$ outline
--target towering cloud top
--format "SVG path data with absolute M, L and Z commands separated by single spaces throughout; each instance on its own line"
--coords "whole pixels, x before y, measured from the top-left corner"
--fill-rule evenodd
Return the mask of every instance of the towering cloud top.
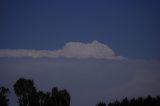
M 124 57 L 120 56 L 116 56 L 112 49 L 108 46 L 97 41 L 92 41 L 94 42 L 88 43 L 74 42 L 70 42 L 66 43 L 64 47 L 62 49 L 54 50 L 36 50 L 18 49 L 14 49 L 16 50 L 10 49 L 1 49 L 0 52 L 0 57 L 14 57 L 18 58 L 23 57 L 42 58 L 43 57 L 52 58 L 56 58 L 60 57 L 69 58 L 86 59 L 88 58 L 99 59 L 105 59 L 118 60 L 125 59 Z

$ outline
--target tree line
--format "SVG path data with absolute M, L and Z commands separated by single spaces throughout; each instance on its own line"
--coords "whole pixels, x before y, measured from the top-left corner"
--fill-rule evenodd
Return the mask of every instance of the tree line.
M 15 93 L 18 98 L 18 100 L 19 106 L 70 106 L 70 103 L 71 99 L 70 95 L 67 90 L 60 90 L 56 87 L 52 88 L 53 89 L 49 92 L 38 91 L 34 85 L 34 84 L 33 80 L 21 78 L 16 81 L 17 82 L 13 85 L 14 91 Z M 9 89 L 4 87 L 0 87 L 0 106 L 8 106 L 9 99 L 8 98 Z
M 34 81 L 29 79 L 19 78 L 13 86 L 14 90 L 15 93 L 18 98 L 18 100 L 19 106 L 70 106 L 71 97 L 67 90 L 66 89 L 60 90 L 56 87 L 53 87 L 51 91 L 50 92 L 46 92 L 38 90 L 36 88 L 34 85 Z M 129 100 L 127 97 L 125 98 L 121 101 L 117 101 L 117 100 L 113 102 L 108 103 L 108 105 L 104 102 L 98 102 L 96 106 L 160 106 L 160 98 L 159 96 L 155 97 L 147 96 L 149 97 L 142 97 L 136 98 L 138 99 L 133 98 Z M 8 106 L 9 100 L 8 95 L 10 92 L 8 88 L 4 87 L 0 87 L 0 106 Z
M 147 97 L 141 97 L 134 99 L 136 98 L 133 98 L 129 100 L 127 97 L 125 98 L 121 101 L 117 101 L 117 100 L 113 102 L 111 102 L 107 105 L 110 106 L 160 106 L 160 96 L 154 97 L 149 96 Z M 106 106 L 106 103 L 104 102 L 100 102 L 95 106 Z

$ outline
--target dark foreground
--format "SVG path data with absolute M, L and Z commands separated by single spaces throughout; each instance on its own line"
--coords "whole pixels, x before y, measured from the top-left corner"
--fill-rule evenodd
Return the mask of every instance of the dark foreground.
M 29 79 L 19 78 L 13 86 L 14 90 L 15 93 L 18 98 L 18 100 L 19 106 L 70 106 L 71 97 L 67 90 L 60 90 L 57 88 L 56 87 L 52 88 L 51 92 L 44 92 L 36 89 L 36 88 L 34 85 L 34 81 Z M 111 102 L 107 105 L 102 101 L 98 102 L 96 106 L 160 106 L 160 96 L 154 97 L 149 96 L 147 97 L 143 97 L 128 99 L 127 97 L 125 98 L 121 101 L 117 101 Z M 10 92 L 8 88 L 4 87 L 0 87 L 0 106 L 8 106 L 9 101 L 8 96 L 8 95 Z

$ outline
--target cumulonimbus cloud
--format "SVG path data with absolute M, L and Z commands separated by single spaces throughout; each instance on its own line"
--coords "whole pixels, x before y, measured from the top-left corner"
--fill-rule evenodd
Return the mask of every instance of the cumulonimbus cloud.
M 70 42 L 66 43 L 64 47 L 62 49 L 54 50 L 37 50 L 19 49 L 1 49 L 0 52 L 0 57 L 13 57 L 18 58 L 25 57 L 40 58 L 44 57 L 51 58 L 56 58 L 60 57 L 69 58 L 86 59 L 88 58 L 101 59 L 119 60 L 122 60 L 126 58 L 122 56 L 119 56 L 115 55 L 114 51 L 107 45 L 105 44 L 103 44 L 97 41 L 92 41 L 94 42 L 88 43 L 74 42 Z

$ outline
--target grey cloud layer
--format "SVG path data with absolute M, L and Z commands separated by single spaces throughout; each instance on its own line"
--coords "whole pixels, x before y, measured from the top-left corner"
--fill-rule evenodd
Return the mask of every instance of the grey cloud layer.
M 7 87 L 11 88 L 17 79 L 21 77 L 33 79 L 37 88 L 47 91 L 50 91 L 52 87 L 65 88 L 70 92 L 72 98 L 71 102 L 71 106 L 94 106 L 98 101 L 103 100 L 107 102 L 111 100 L 121 99 L 127 96 L 128 97 L 146 96 L 149 95 L 155 96 L 159 95 L 160 91 L 160 61 L 150 61 L 130 60 L 124 61 L 104 60 L 100 60 L 90 59 L 86 60 L 80 59 L 82 60 L 72 59 L 5 59 L 0 60 L 0 85 L 4 85 Z M 15 103 L 10 106 L 14 106 L 19 105 Z M 11 94 L 14 94 L 13 90 Z M 14 101 L 14 99 L 10 99 Z
M 116 56 L 113 50 L 107 45 L 101 43 L 97 41 L 92 41 L 94 42 L 88 43 L 74 42 L 70 42 L 66 43 L 63 49 L 53 50 L 35 50 L 17 49 L 14 50 L 10 49 L 4 49 L 0 50 L 0 57 L 14 57 L 18 58 L 23 57 L 42 58 L 42 57 L 53 58 L 63 57 L 68 58 L 73 58 L 84 59 L 88 58 L 103 59 L 110 59 L 117 60 L 126 59 L 122 56 Z

